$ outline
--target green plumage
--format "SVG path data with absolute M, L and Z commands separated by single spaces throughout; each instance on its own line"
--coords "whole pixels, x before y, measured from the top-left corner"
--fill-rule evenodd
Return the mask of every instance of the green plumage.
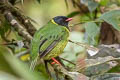
M 62 53 L 68 41 L 69 34 L 69 30 L 64 26 L 59 25 L 52 22 L 52 20 L 50 21 L 44 26 L 38 30 L 35 34 L 31 43 L 31 56 L 30 54 L 32 61 L 35 61 L 37 57 L 38 59 L 39 57 L 44 59 L 45 60 L 49 60 L 53 57 L 57 57 L 58 55 Z

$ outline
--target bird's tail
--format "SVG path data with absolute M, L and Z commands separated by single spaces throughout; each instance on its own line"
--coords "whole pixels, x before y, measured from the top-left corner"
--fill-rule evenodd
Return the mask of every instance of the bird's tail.
M 39 55 L 35 58 L 35 59 L 31 61 L 30 66 L 30 70 L 34 70 L 35 67 L 37 63 Z

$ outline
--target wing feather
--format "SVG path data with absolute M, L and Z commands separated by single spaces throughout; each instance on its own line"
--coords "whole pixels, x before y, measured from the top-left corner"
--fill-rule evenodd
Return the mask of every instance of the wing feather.
M 45 55 L 47 55 L 52 49 L 54 49 L 55 46 L 59 43 L 60 40 L 60 38 L 58 40 L 55 40 L 43 51 L 42 52 L 40 51 L 39 52 L 41 52 L 40 54 L 40 58 L 44 57 Z M 40 50 L 40 49 L 39 49 Z

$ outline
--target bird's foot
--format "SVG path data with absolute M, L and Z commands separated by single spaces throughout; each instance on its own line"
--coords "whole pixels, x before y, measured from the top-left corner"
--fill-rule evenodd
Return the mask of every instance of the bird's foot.
M 54 58 L 50 58 L 54 61 L 50 64 L 56 64 L 54 63 L 61 65 L 59 61 Z

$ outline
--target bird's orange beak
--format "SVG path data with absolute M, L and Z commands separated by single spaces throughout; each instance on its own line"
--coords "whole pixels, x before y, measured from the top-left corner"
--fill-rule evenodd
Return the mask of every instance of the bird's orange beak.
M 69 18 L 64 21 L 68 21 L 68 22 L 72 20 L 72 18 Z

